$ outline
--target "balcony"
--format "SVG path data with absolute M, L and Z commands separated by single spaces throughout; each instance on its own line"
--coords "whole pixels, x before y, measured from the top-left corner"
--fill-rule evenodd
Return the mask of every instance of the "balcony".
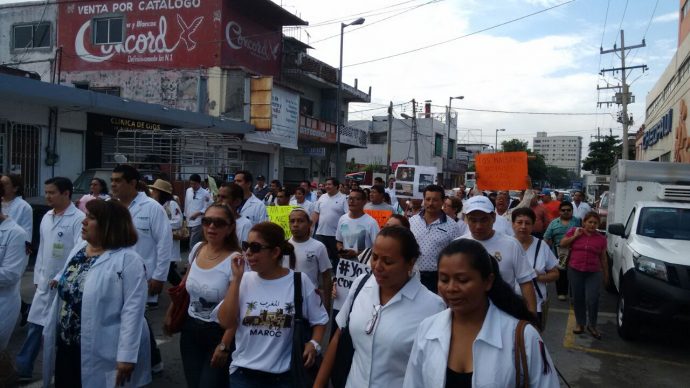
M 304 115 L 300 115 L 298 139 L 303 140 L 328 144 L 336 144 L 337 139 L 336 132 L 337 124 Z M 357 128 L 347 126 L 343 126 L 340 133 L 340 140 L 342 145 L 346 146 L 363 148 L 367 148 L 367 132 Z

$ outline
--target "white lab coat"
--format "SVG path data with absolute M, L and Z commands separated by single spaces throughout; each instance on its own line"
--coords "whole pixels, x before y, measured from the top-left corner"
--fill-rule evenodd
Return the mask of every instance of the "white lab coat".
M 268 221 L 268 217 L 265 204 L 259 199 L 253 194 L 245 201 L 240 210 L 240 215 L 245 217 L 249 219 L 252 223 L 254 225 L 261 222 Z
M 514 337 L 518 320 L 496 307 L 491 302 L 481 329 L 472 346 L 473 364 L 472 387 L 507 387 L 515 385 L 514 346 Z M 451 310 L 447 309 L 424 320 L 421 324 L 417 332 L 405 375 L 404 388 L 444 388 L 451 335 Z M 548 351 L 544 348 L 544 353 L 549 366 L 548 373 L 544 374 L 544 365 L 540 346 L 545 346 L 535 327 L 527 326 L 524 333 L 526 354 L 528 359 L 529 387 L 559 387 L 557 373 Z
M 147 293 L 147 284 L 143 262 L 138 254 L 131 248 L 123 248 L 116 250 L 106 251 L 94 262 L 87 274 L 83 287 L 81 318 L 81 379 L 83 387 L 114 387 L 117 373 L 117 362 L 125 362 L 136 363 L 132 376 L 131 386 L 142 386 L 151 382 L 149 333 L 144 316 Z M 44 345 L 43 356 L 43 386 L 48 387 L 54 374 L 57 330 L 57 326 L 62 300 L 56 295 L 51 302 L 51 308 L 47 323 L 43 332 Z M 78 251 L 86 246 L 87 242 L 82 242 L 69 253 L 71 259 Z M 62 276 L 64 269 L 55 278 Z
M 137 230 L 138 240 L 134 248 L 143 260 L 146 267 L 146 278 L 166 282 L 172 253 L 173 240 L 172 237 L 172 230 L 170 222 L 164 209 L 159 203 L 140 191 L 128 207 L 134 224 Z
M 37 287 L 35 291 L 30 311 L 28 317 L 28 321 L 41 326 L 45 326 L 51 303 L 55 295 L 55 290 L 49 288 L 49 283 L 63 267 L 71 250 L 81 239 L 82 222 L 85 217 L 84 213 L 77 209 L 75 205 L 71 203 L 61 216 L 55 217 L 53 208 L 47 212 L 40 223 L 40 241 L 34 269 L 34 283 Z
M 2 212 L 19 225 L 27 234 L 27 241 L 31 243 L 33 230 L 33 210 L 30 205 L 19 195 L 9 202 L 3 202 L 3 207 Z
M 164 205 L 164 209 L 169 220 L 172 232 L 181 228 L 183 224 L 183 215 L 178 203 L 174 200 L 170 200 Z M 171 261 L 181 261 L 180 240 L 174 240 L 171 249 Z
M 25 231 L 12 220 L 8 218 L 0 223 L 0 318 L 0 351 L 5 350 L 15 326 L 20 309 L 20 288 L 21 278 L 28 262 L 28 258 L 25 253 L 25 242 L 27 238 Z

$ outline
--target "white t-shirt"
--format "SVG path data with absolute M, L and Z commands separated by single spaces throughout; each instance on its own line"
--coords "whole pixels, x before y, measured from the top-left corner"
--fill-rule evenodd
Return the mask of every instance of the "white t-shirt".
M 376 237 L 379 231 L 379 226 L 375 219 L 369 215 L 365 213 L 361 216 L 357 218 L 351 218 L 349 212 L 339 219 L 335 236 L 336 240 L 342 243 L 344 249 L 351 249 L 360 252 L 367 248 L 371 248 Z
M 186 283 L 186 288 L 190 298 L 188 310 L 188 316 L 207 322 L 216 322 L 217 306 L 224 298 L 232 278 L 231 259 L 239 252 L 234 252 L 219 262 L 213 267 L 209 269 L 204 269 L 198 266 L 196 260 L 192 261 Z M 197 243 L 190 252 L 190 258 L 194 258 L 197 250 L 200 249 L 203 243 Z
M 319 214 L 318 226 L 316 232 L 317 235 L 332 236 L 336 236 L 336 231 L 340 217 L 348 213 L 347 197 L 339 192 L 333 196 L 326 194 L 321 196 L 317 202 L 314 211 Z
M 282 373 L 288 371 L 290 367 L 292 344 L 292 328 L 294 309 L 294 273 L 291 269 L 288 274 L 280 278 L 271 280 L 261 279 L 257 272 L 244 272 L 240 286 L 239 295 L 239 323 L 235 337 L 237 350 L 233 351 L 230 375 L 239 367 L 272 373 Z M 303 316 L 313 325 L 325 325 L 329 319 L 328 315 L 314 286 L 307 276 L 302 276 Z
M 298 203 L 296 199 L 292 198 L 289 203 L 289 205 L 301 207 L 307 211 L 307 212 L 310 217 L 310 219 L 315 206 L 315 203 L 305 199 L 303 203 Z
M 530 246 L 526 251 L 526 257 L 528 262 L 535 270 L 539 274 L 543 274 L 557 266 L 558 261 L 549 246 L 542 240 L 535 263 L 535 252 L 539 239 L 533 238 Z M 537 300 L 537 311 L 541 313 L 541 305 L 544 300 L 548 299 L 547 294 L 547 288 L 545 283 L 537 282 L 540 291 L 543 298 L 539 296 L 539 292 L 535 292 Z M 521 294 L 520 288 L 516 286 L 516 293 Z
M 243 216 L 239 216 L 236 220 L 236 233 L 238 240 L 240 244 L 245 241 L 248 241 L 248 234 L 253 225 L 248 218 Z
M 486 240 L 477 240 L 472 237 L 471 233 L 468 233 L 459 238 L 465 238 L 475 240 L 482 244 L 487 251 L 498 260 L 499 268 L 502 277 L 505 282 L 514 287 L 524 283 L 529 282 L 536 277 L 536 273 L 527 259 L 524 251 L 520 243 L 514 238 L 495 231 L 493 236 Z
M 200 187 L 196 192 L 190 186 L 185 193 L 185 205 L 184 214 L 187 219 L 187 223 L 189 227 L 200 226 L 203 214 L 212 202 L 211 194 L 205 189 Z M 193 221 L 190 217 L 197 212 L 201 212 L 202 215 L 197 217 Z
M 514 230 L 513 230 L 511 222 L 506 219 L 506 218 L 496 214 L 496 218 L 494 223 L 493 228 L 496 232 L 502 233 L 509 236 L 514 236 Z
M 307 275 L 314 285 L 317 286 L 320 284 L 320 275 L 333 267 L 328 256 L 327 250 L 324 244 L 314 238 L 310 238 L 304 242 L 297 242 L 292 238 L 288 241 L 295 247 L 296 262 L 294 270 L 301 272 Z M 284 268 L 289 268 L 289 258 L 285 257 L 283 264 Z

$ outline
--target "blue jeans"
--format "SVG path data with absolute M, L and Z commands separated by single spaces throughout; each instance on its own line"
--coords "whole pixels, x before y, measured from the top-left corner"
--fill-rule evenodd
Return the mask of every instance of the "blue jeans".
M 190 249 L 199 242 L 202 241 L 203 233 L 201 224 L 197 226 L 195 226 L 189 227 L 190 232 L 189 247 Z
M 41 347 L 42 339 L 43 326 L 28 322 L 28 333 L 23 345 L 16 357 L 16 365 L 19 376 L 28 377 L 32 376 L 34 364 Z
M 600 287 L 602 282 L 603 276 L 602 272 L 582 272 L 569 267 L 568 270 L 568 277 L 570 282 L 573 299 L 573 305 L 577 324 L 583 326 L 587 325 L 596 329 L 597 321 Z
M 255 388 L 259 387 L 264 388 L 293 388 L 289 371 L 281 374 L 274 374 L 258 371 L 251 370 L 243 368 L 240 368 L 230 375 L 230 388 Z

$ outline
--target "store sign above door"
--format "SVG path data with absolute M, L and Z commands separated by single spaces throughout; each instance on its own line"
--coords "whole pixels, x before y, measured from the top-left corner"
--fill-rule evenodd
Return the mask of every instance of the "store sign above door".
M 96 129 L 103 131 L 115 133 L 122 130 L 127 131 L 149 131 L 172 130 L 171 126 L 146 121 L 127 118 L 108 116 L 93 114 L 88 114 L 88 124 L 89 128 Z
M 667 136 L 671 133 L 672 129 L 673 109 L 669 109 L 669 110 L 657 123 L 644 133 L 643 138 L 642 146 L 645 150 L 649 147 L 654 145 L 660 140 Z

